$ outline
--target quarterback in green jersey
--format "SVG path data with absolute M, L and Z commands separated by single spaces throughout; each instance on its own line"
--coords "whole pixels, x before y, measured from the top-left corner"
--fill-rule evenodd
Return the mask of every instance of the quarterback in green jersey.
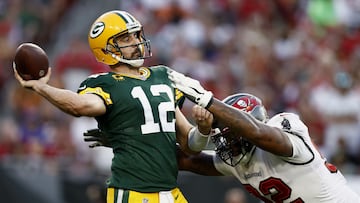
M 46 83 L 50 80 L 51 71 L 50 67 L 47 75 L 37 80 L 24 81 L 14 69 L 16 78 L 23 87 L 32 89 L 63 111 L 74 116 L 86 116 L 93 117 L 97 120 L 99 129 L 104 132 L 114 155 L 111 167 L 111 176 L 107 182 L 107 203 L 186 203 L 187 201 L 177 185 L 178 166 L 176 156 L 177 144 L 187 153 L 197 153 L 203 148 L 201 139 L 206 139 L 210 132 L 205 124 L 213 121 L 209 113 L 209 119 L 204 120 L 204 125 L 192 126 L 181 112 L 178 106 L 182 94 L 173 87 L 168 77 L 168 67 L 164 66 L 143 67 L 144 59 L 151 56 L 150 42 L 145 39 L 142 25 L 130 14 L 124 11 L 114 10 L 102 14 L 92 25 L 88 35 L 89 45 L 96 59 L 110 67 L 110 72 L 92 75 L 80 84 L 77 93 L 64 89 L 56 88 Z

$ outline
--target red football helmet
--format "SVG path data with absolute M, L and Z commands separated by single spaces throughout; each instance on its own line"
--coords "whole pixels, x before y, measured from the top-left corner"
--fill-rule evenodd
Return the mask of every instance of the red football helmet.
M 237 165 L 241 161 L 245 159 L 247 160 L 252 154 L 255 149 L 255 146 L 249 142 L 240 135 L 236 134 L 233 134 L 229 128 L 223 126 L 219 123 L 220 124 L 215 124 L 214 128 L 219 128 L 220 132 L 212 137 L 212 141 L 214 142 L 215 146 L 215 150 L 218 155 L 223 161 L 229 165 L 233 166 Z M 240 110 L 248 113 L 261 122 L 265 122 L 268 118 L 267 113 L 261 101 L 258 97 L 245 93 L 241 93 L 237 94 L 231 95 L 224 99 L 223 102 L 236 108 Z M 245 156 L 249 154 L 250 156 Z

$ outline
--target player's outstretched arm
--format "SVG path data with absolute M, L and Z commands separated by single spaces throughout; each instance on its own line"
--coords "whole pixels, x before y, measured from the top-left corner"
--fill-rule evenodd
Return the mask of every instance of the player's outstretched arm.
M 26 88 L 32 89 L 46 99 L 55 106 L 66 113 L 75 116 L 98 116 L 103 114 L 107 111 L 103 101 L 100 97 L 93 94 L 86 94 L 80 95 L 76 93 L 69 90 L 58 88 L 52 86 L 47 84 L 49 80 L 51 73 L 51 67 L 45 76 L 37 80 L 23 80 L 14 67 L 14 74 L 20 85 Z
M 252 117 L 252 116 L 233 107 L 224 103 L 213 97 L 212 93 L 204 89 L 198 81 L 172 70 L 168 71 L 169 79 L 173 81 L 173 86 L 177 88 L 184 93 L 185 96 L 195 103 L 209 110 L 214 116 L 218 120 L 226 126 L 230 127 L 233 132 L 235 132 L 244 137 L 257 146 L 265 150 L 280 156 L 292 156 L 292 145 L 286 134 L 280 129 L 268 126 Z
M 185 151 L 190 154 L 194 154 L 198 153 L 204 149 L 207 145 L 212 132 L 213 115 L 208 111 L 201 107 L 197 105 L 195 105 L 192 110 L 192 115 L 198 125 L 194 126 L 187 120 L 178 107 L 176 109 L 176 131 L 177 141 L 181 147 L 183 151 Z
M 287 156 L 287 157 L 292 155 L 292 145 L 287 135 L 281 129 L 274 127 L 269 126 L 259 121 L 255 118 L 249 114 L 241 111 L 214 98 L 212 103 L 209 107 L 208 110 L 213 113 L 216 119 L 217 119 L 226 126 L 230 128 L 232 132 L 236 132 L 237 134 L 242 136 L 252 143 L 261 148 L 274 154 L 281 156 Z
M 197 174 L 209 176 L 220 176 L 224 175 L 220 173 L 215 167 L 213 160 L 213 155 L 214 157 L 216 153 L 210 154 L 203 152 L 200 153 L 195 155 L 190 155 L 182 151 L 180 147 L 178 147 L 177 150 L 177 156 L 178 166 L 179 170 L 183 170 L 192 172 Z

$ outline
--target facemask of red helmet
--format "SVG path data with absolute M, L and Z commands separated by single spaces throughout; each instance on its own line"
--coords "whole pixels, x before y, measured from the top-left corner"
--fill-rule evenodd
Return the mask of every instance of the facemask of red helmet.
M 230 128 L 223 126 L 219 123 L 220 124 L 214 124 L 214 127 L 219 129 L 221 132 L 211 137 L 212 141 L 215 145 L 215 150 L 218 156 L 227 164 L 231 166 L 235 166 L 241 162 L 249 159 L 255 150 L 255 146 L 240 135 L 235 132 L 232 132 Z M 267 118 L 267 114 L 265 109 L 260 99 L 250 94 L 243 93 L 239 93 L 230 96 L 224 99 L 223 102 L 236 108 L 240 110 L 248 113 L 260 121 L 265 122 Z

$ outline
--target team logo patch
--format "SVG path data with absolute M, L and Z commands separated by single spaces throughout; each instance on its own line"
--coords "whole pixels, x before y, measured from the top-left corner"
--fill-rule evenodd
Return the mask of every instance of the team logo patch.
M 97 22 L 97 23 L 93 25 L 92 29 L 89 36 L 92 38 L 96 38 L 97 37 L 103 32 L 105 28 L 105 24 L 102 22 Z
M 283 128 L 283 129 L 288 130 L 292 129 L 291 128 L 291 127 L 290 123 L 288 119 L 284 118 L 282 122 L 281 123 L 281 124 Z
M 243 108 L 247 107 L 247 103 L 243 100 L 239 100 L 237 103 L 238 106 L 242 108 Z

